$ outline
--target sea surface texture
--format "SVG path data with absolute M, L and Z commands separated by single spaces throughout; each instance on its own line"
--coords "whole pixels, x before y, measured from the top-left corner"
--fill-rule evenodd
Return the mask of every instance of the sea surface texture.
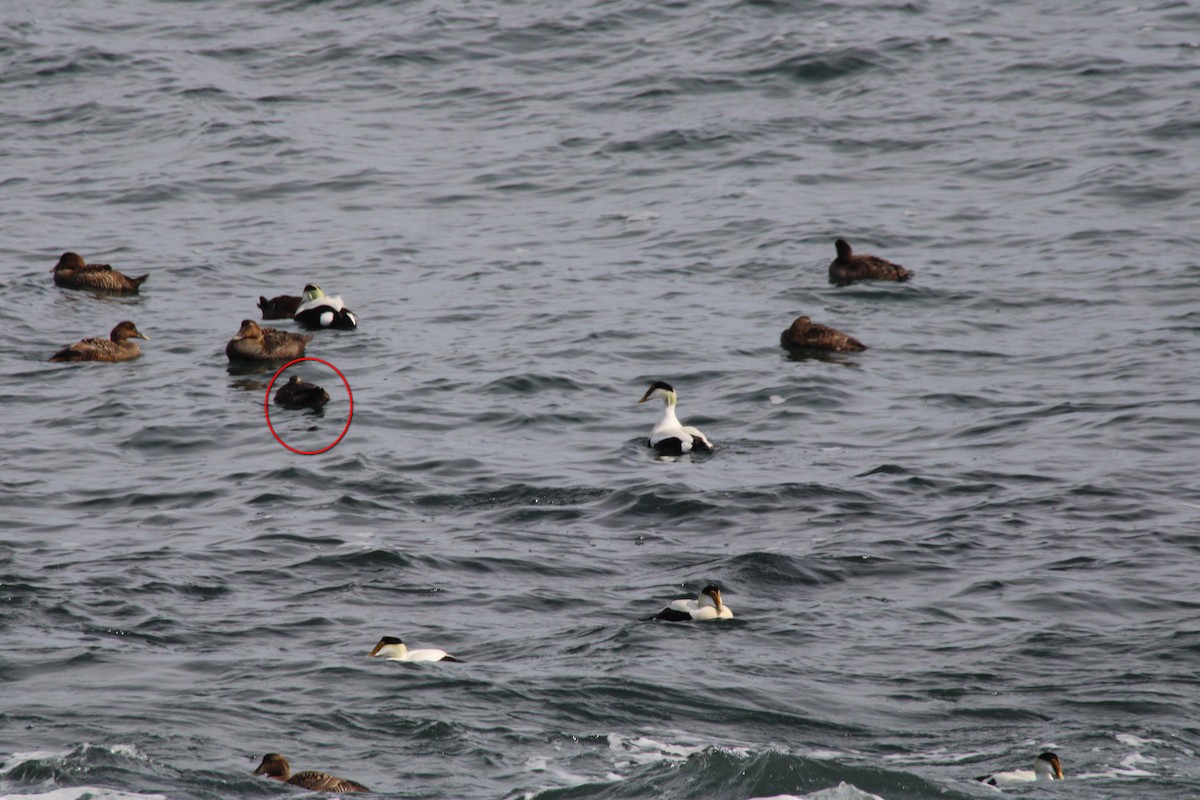
M 0 3 L 0 409 L 0 796 L 45 800 L 287 798 L 304 792 L 250 774 L 266 752 L 361 782 L 384 797 L 489 800 L 995 798 L 976 778 L 1055 750 L 1067 773 L 1053 797 L 1193 799 L 1200 795 L 1200 18 L 1196 3 L 705 0 L 700 2 L 437 0 L 83 0 L 61 3 Z M 345 299 L 359 329 L 316 331 L 303 364 L 231 367 L 224 348 L 262 296 L 299 295 L 309 282 Z M 679 416 L 715 442 L 713 454 L 659 457 L 645 445 L 663 404 L 638 401 L 655 379 L 676 387 Z M 55 350 L 127 319 L 147 335 L 140 360 L 119 364 L 48 364 Z M 49 273 L 64 250 L 148 280 L 133 297 L 58 288 Z M 827 271 L 837 237 L 916 271 L 910 282 L 831 286 Z M 782 349 L 779 334 L 801 313 L 864 341 L 865 353 L 822 355 Z M 651 621 L 655 612 L 715 583 L 736 618 L 708 624 Z M 463 663 L 399 663 L 366 657 L 382 635 L 449 651 Z M 323 385 L 333 398 L 323 410 L 286 410 L 267 401 L 290 373 Z

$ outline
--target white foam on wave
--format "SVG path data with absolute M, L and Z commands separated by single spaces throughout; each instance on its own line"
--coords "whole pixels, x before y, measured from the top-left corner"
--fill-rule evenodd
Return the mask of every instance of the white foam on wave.
M 842 782 L 837 786 L 803 795 L 777 795 L 766 798 L 756 798 L 756 800 L 886 800 L 879 796 L 859 789 L 851 784 Z
M 88 786 L 76 786 L 53 789 L 47 792 L 31 794 L 3 794 L 3 800 L 172 800 L 164 795 L 128 792 L 112 789 Z

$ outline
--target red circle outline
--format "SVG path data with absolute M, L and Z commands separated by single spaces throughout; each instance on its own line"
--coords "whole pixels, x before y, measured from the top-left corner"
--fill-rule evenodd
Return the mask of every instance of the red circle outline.
M 349 430 L 353 415 L 353 395 L 348 381 L 342 372 L 329 362 L 315 357 L 303 357 L 292 360 L 285 364 L 276 371 L 268 385 L 264 401 L 264 413 L 269 430 L 277 441 L 288 450 L 301 455 L 314 455 L 326 452 L 339 444 Z M 271 390 L 278 376 L 291 366 L 304 361 L 311 361 L 320 363 L 332 369 L 341 379 L 346 389 L 349 400 L 349 412 L 345 427 L 339 436 L 328 446 L 319 450 L 309 451 L 301 451 L 287 444 L 275 430 L 271 422 L 270 409 Z

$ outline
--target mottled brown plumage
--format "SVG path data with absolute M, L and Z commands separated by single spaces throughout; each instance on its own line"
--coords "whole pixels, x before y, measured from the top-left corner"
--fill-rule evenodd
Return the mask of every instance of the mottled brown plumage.
M 131 321 L 122 321 L 113 328 L 108 339 L 97 337 L 87 338 L 60 350 L 49 359 L 52 362 L 77 362 L 81 361 L 120 362 L 136 359 L 140 354 L 140 349 L 136 343 L 127 340 L 134 338 L 148 340 Z
M 315 771 L 305 771 L 292 775 L 287 759 L 278 753 L 269 753 L 263 757 L 262 761 L 252 774 L 257 775 L 265 775 L 276 780 L 309 790 L 338 793 L 357 792 L 371 792 L 368 788 L 354 781 L 337 777 L 325 772 Z
M 322 387 L 305 381 L 297 375 L 292 375 L 288 382 L 277 390 L 274 399 L 275 404 L 291 409 L 310 408 L 319 408 L 330 402 L 330 396 Z
M 855 255 L 850 245 L 843 238 L 835 241 L 837 256 L 829 265 L 829 279 L 832 284 L 847 285 L 858 281 L 869 280 L 894 281 L 899 282 L 906 281 L 915 274 L 908 269 L 879 257 L 867 254 Z
M 147 279 L 148 275 L 131 278 L 114 269 L 110 265 L 87 264 L 81 256 L 73 252 L 65 252 L 52 270 L 55 284 L 62 287 L 69 288 L 101 290 L 116 293 L 137 293 L 140 285 Z
M 257 305 L 262 310 L 262 320 L 292 319 L 301 302 L 302 297 L 282 295 L 269 299 L 261 295 Z
M 232 361 L 264 361 L 287 360 L 298 358 L 304 355 L 307 343 L 313 338 L 311 334 L 305 335 L 291 333 L 272 328 L 261 328 L 254 320 L 244 320 L 237 335 L 227 344 L 226 351 L 228 358 Z
M 808 316 L 800 316 L 781 335 L 781 344 L 788 348 L 806 348 L 840 352 L 864 351 L 867 347 L 853 337 L 827 326 L 813 323 Z

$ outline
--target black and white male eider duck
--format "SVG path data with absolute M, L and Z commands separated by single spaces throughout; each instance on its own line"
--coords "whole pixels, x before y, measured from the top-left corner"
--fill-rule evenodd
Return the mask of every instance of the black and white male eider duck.
M 1026 783 L 1038 781 L 1063 780 L 1064 776 L 1059 757 L 1053 752 L 1047 751 L 1041 753 L 1035 758 L 1032 770 L 1017 770 L 997 773 L 977 778 L 981 782 L 994 786 L 1019 783 Z
M 829 264 L 829 282 L 838 285 L 847 285 L 858 281 L 871 280 L 903 282 L 912 277 L 915 273 L 899 265 L 876 256 L 867 254 L 855 255 L 849 243 L 842 239 L 837 239 L 835 243 L 837 257 Z
M 660 453 L 668 455 L 679 455 L 691 452 L 712 452 L 713 446 L 709 439 L 695 427 L 683 426 L 676 417 L 675 410 L 677 399 L 676 391 L 667 382 L 655 381 L 638 403 L 643 403 L 655 397 L 661 398 L 664 403 L 664 413 L 652 430 L 647 444 Z
M 837 352 L 852 352 L 865 351 L 867 347 L 854 338 L 833 328 L 812 322 L 809 316 L 803 315 L 794 320 L 790 327 L 781 333 L 781 345 L 787 348 L 804 348 Z
M 435 662 L 439 661 L 460 662 L 460 659 L 450 655 L 443 650 L 434 648 L 409 650 L 399 637 L 384 636 L 367 656 L 382 658 L 391 661 Z
M 128 340 L 134 338 L 149 340 L 147 336 L 141 333 L 131 321 L 122 321 L 113 328 L 108 339 L 97 337 L 87 338 L 60 350 L 48 360 L 52 362 L 79 362 L 83 361 L 114 362 L 130 361 L 139 357 L 140 349 L 136 343 Z
M 226 353 L 230 361 L 270 361 L 295 359 L 303 356 L 308 342 L 313 338 L 311 334 L 300 335 L 271 328 L 261 328 L 254 320 L 244 320 L 236 336 L 227 343 Z
M 141 284 L 147 279 L 148 275 L 131 278 L 114 269 L 110 265 L 88 264 L 79 254 L 72 252 L 64 252 L 53 269 L 55 284 L 64 288 L 90 289 L 129 294 L 137 293 Z
M 270 299 L 260 295 L 258 306 L 262 313 L 262 320 L 292 319 L 303 299 L 298 296 L 281 295 Z
M 291 409 L 314 408 L 320 408 L 330 401 L 330 396 L 322 387 L 305 381 L 299 375 L 292 375 L 287 383 L 282 386 L 276 391 L 274 399 L 275 404 Z
M 337 777 L 321 771 L 304 771 L 291 775 L 290 766 L 285 757 L 277 753 L 269 753 L 263 757 L 262 761 L 252 774 L 256 776 L 261 775 L 308 790 L 337 793 L 360 792 L 371 792 L 369 788 L 354 781 Z
M 294 320 L 305 327 L 314 328 L 355 329 L 357 325 L 357 316 L 346 308 L 341 297 L 329 297 L 316 284 L 309 284 L 305 288 L 301 303 L 294 314 Z
M 686 598 L 673 601 L 668 607 L 657 614 L 654 619 L 673 621 L 705 621 L 734 618 L 732 610 L 722 602 L 720 589 L 714 585 L 708 585 L 699 593 L 695 599 Z

